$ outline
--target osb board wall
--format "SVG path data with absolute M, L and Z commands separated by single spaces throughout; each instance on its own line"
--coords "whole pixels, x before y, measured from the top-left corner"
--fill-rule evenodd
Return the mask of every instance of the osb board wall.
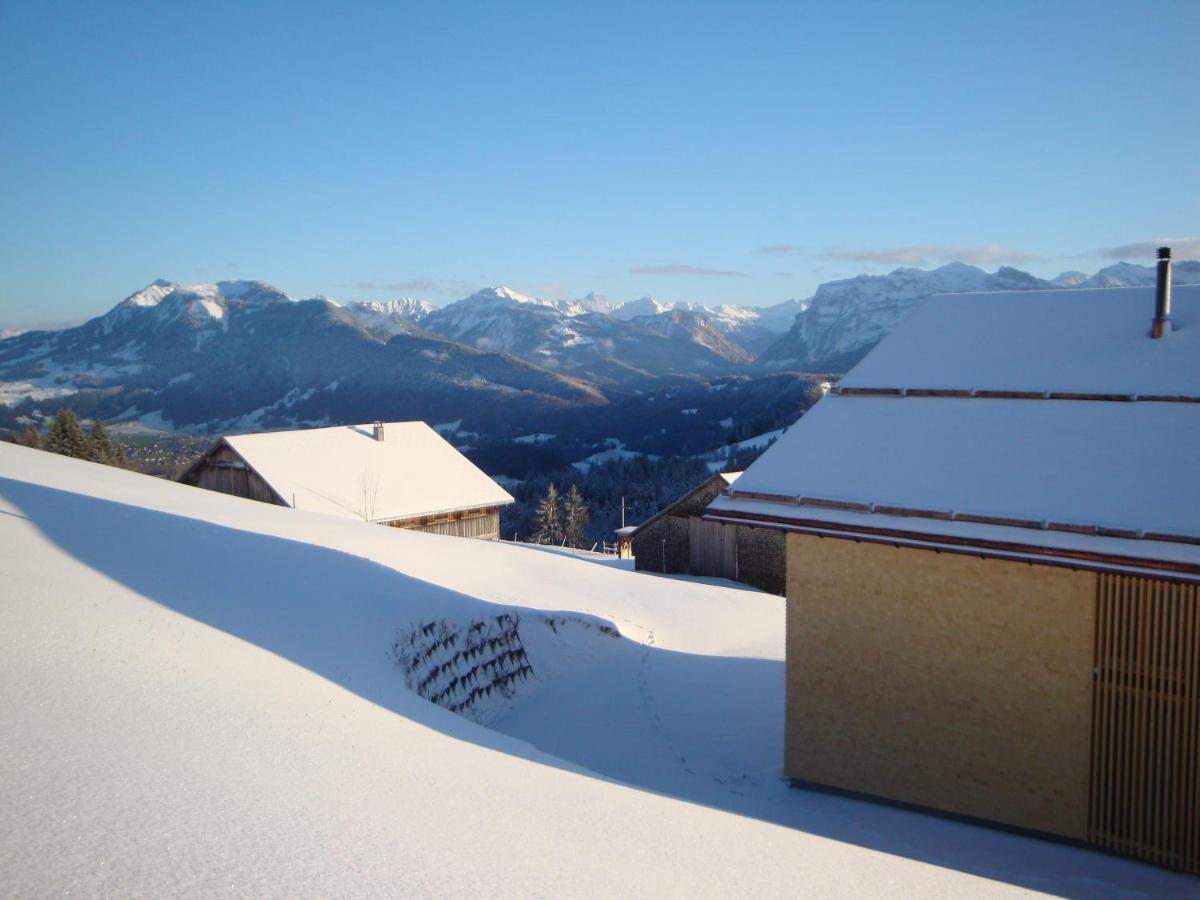
M 790 777 L 1080 839 L 1087 837 L 1095 574 L 1016 562 L 796 534 L 787 535 L 788 566 L 786 774 Z

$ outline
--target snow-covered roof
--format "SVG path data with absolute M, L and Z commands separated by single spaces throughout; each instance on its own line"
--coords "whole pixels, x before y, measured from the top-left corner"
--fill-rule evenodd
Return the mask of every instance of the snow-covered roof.
M 223 440 L 289 504 L 301 509 L 374 521 L 383 521 L 512 503 L 513 498 L 424 422 L 385 422 L 383 440 L 376 440 L 371 424 L 227 436 Z
M 825 522 L 835 527 L 951 536 L 958 540 L 1010 544 L 1177 563 L 1200 575 L 1200 480 L 1196 476 L 1200 428 L 1200 385 L 1200 288 L 1174 289 L 1174 332 L 1157 341 L 1148 336 L 1153 310 L 1153 288 L 937 296 L 926 300 L 843 380 L 840 390 L 825 398 L 752 464 L 729 493 L 710 504 L 711 516 L 751 517 L 780 524 Z
M 1147 338 L 1155 308 L 1153 287 L 938 295 L 922 301 L 906 319 L 841 381 L 840 388 L 956 389 L 1200 396 L 1200 286 L 1174 286 L 1172 302 L 1173 332 L 1160 341 Z

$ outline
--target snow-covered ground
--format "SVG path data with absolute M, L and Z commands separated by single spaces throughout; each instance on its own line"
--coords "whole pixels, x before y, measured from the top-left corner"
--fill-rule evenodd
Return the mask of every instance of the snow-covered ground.
M 522 444 L 540 445 L 554 439 L 557 435 L 550 433 L 533 433 L 520 436 L 513 439 L 513 443 Z
M 710 471 L 715 472 L 722 471 L 728 462 L 729 458 L 739 452 L 750 449 L 764 449 L 786 433 L 787 427 L 756 435 L 738 442 L 721 447 L 702 455 L 701 458 L 706 460 Z
M 624 460 L 633 459 L 645 455 L 653 459 L 658 457 L 654 454 L 644 454 L 638 451 L 633 451 L 620 448 L 611 448 L 593 454 L 582 460 L 571 464 L 579 471 L 586 473 L 592 466 L 619 459 Z
M 791 789 L 780 779 L 783 600 L 724 582 L 657 577 L 590 555 L 418 534 L 254 503 L 13 446 L 0 446 L 0 710 L 0 865 L 6 894 L 315 896 L 404 895 L 988 895 L 1026 888 L 1077 895 L 1200 893 L 1200 882 L 1129 861 L 868 803 Z M 535 677 L 493 708 L 491 729 L 428 703 L 409 690 L 391 649 L 397 637 L 428 622 L 465 623 L 515 613 Z

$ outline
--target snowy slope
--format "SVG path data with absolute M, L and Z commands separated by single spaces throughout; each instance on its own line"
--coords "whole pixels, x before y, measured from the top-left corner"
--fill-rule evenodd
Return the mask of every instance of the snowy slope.
M 767 348 L 771 342 L 788 331 L 793 324 L 796 316 L 806 308 L 808 303 L 792 299 L 769 306 L 737 306 L 728 304 L 709 306 L 693 303 L 660 302 L 648 296 L 619 305 L 610 312 L 613 318 L 629 321 L 655 322 L 672 313 L 687 312 L 701 318 L 714 329 L 737 343 L 744 349 L 756 355 Z
M 644 296 L 638 299 L 621 303 L 612 310 L 613 317 L 624 320 L 631 320 L 636 317 L 657 315 L 675 309 L 675 304 L 668 302 L 661 302 L 650 296 Z
M 1155 284 L 1157 275 L 1155 265 L 1142 265 L 1120 262 L 1100 270 L 1094 275 L 1076 284 L 1063 284 L 1063 286 L 1096 287 L 1126 287 L 1151 286 Z M 1172 283 L 1178 285 L 1189 285 L 1200 284 L 1200 260 L 1176 260 L 1172 266 Z M 1067 275 L 1076 273 L 1063 273 Z
M 547 370 L 589 380 L 605 387 L 618 386 L 640 390 L 658 386 L 660 379 L 671 381 L 703 375 L 727 374 L 751 359 L 745 350 L 700 316 L 684 312 L 627 321 L 607 314 L 607 301 L 591 295 L 580 301 L 562 301 L 534 298 L 501 286 L 484 290 L 430 313 L 421 323 L 422 328 L 450 340 L 484 351 L 508 353 Z
M 411 334 L 416 331 L 416 326 L 435 309 L 433 303 L 413 298 L 402 298 L 398 300 L 356 302 L 345 304 L 343 309 L 368 331 L 384 335 Z
M 0 446 L 0 557 L 6 585 L 0 622 L 0 697 L 6 724 L 0 735 L 0 863 L 11 895 L 239 895 L 737 896 L 990 895 L 1024 885 L 1064 893 L 1185 893 L 1198 882 L 1113 858 L 865 803 L 788 789 L 777 780 L 781 709 L 782 600 L 735 586 L 651 576 L 560 553 L 406 532 L 259 504 L 15 447 Z M 517 696 L 495 727 L 560 753 L 560 758 L 428 704 L 406 689 L 389 651 L 397 629 L 428 620 L 463 621 L 504 611 L 528 622 L 526 648 L 544 682 Z M 551 630 L 538 611 L 555 610 L 584 626 Z M 600 636 L 596 615 L 619 626 L 626 638 Z

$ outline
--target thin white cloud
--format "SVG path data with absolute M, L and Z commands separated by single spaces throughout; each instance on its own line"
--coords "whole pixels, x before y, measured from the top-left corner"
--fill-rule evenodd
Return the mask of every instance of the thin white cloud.
M 433 293 L 445 295 L 463 295 L 471 292 L 471 286 L 465 282 L 454 280 L 440 280 L 428 277 L 410 279 L 384 283 L 371 281 L 362 281 L 341 283 L 337 287 L 367 293 L 401 293 L 405 294 L 422 293 Z
M 409 280 L 389 283 L 384 285 L 384 288 L 389 291 L 407 292 L 412 291 L 422 291 L 426 292 L 439 290 L 438 284 L 433 278 L 424 277 Z
M 732 270 L 714 269 L 685 264 L 667 264 L 636 267 L 629 270 L 631 274 L 644 275 L 700 276 L 717 277 L 744 277 L 746 273 Z
M 976 246 L 961 246 L 924 244 L 903 246 L 881 249 L 850 249 L 832 248 L 822 254 L 825 258 L 864 263 L 875 263 L 887 265 L 919 265 L 934 261 L 959 261 L 976 265 L 1013 264 L 1035 261 L 1041 258 L 1036 255 L 1019 251 L 996 244 Z
M 1171 247 L 1174 258 L 1200 258 L 1200 238 L 1192 237 L 1188 238 L 1163 238 L 1155 240 L 1141 241 L 1102 249 L 1098 252 L 1102 256 L 1116 260 L 1129 259 L 1155 258 L 1157 248 L 1164 246 Z
M 783 243 L 782 244 L 764 245 L 754 252 L 757 255 L 796 256 L 804 254 L 804 248 L 798 245 Z

